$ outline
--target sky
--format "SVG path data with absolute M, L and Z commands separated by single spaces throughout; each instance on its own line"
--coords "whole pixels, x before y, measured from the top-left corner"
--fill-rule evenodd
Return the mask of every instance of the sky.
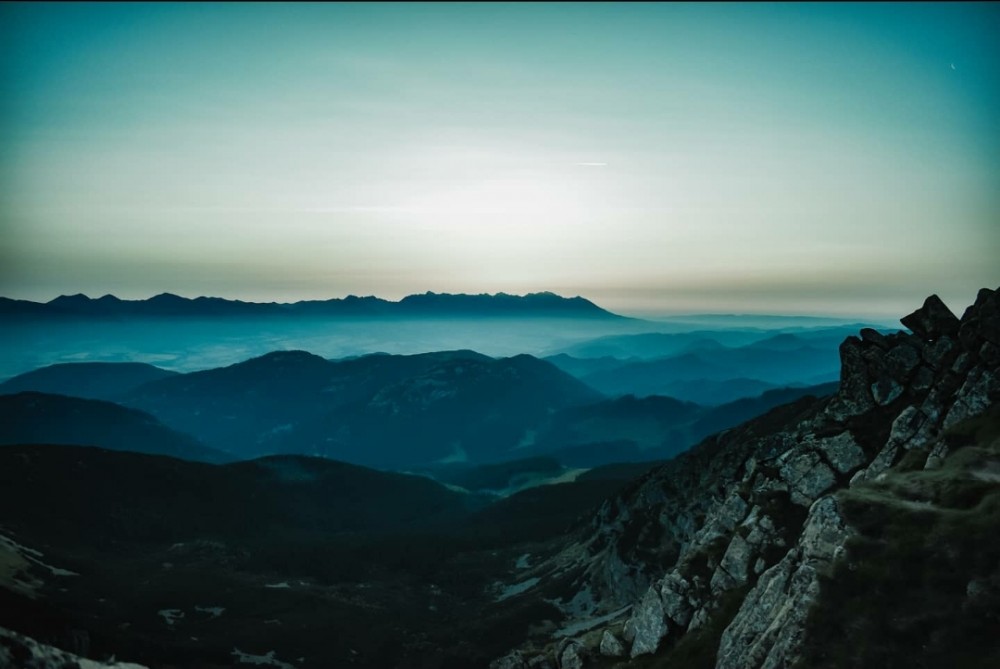
M 0 295 L 41 301 L 76 292 L 141 299 L 161 292 L 281 301 L 373 294 L 391 299 L 422 292 L 553 292 L 584 296 L 617 312 L 641 315 L 716 312 L 899 316 L 936 292 L 959 313 L 981 287 L 1000 286 L 1000 4 L 827 5 L 603 3 L 68 4 L 0 4 Z

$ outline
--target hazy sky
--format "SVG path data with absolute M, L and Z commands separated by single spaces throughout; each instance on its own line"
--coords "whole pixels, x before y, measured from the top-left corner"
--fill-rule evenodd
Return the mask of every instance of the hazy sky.
M 1000 5 L 940 4 L 826 6 L 618 4 L 48 5 L 4 3 L 0 13 L 0 295 L 40 300 L 72 292 L 142 297 L 165 291 L 262 300 L 373 294 L 393 298 L 424 291 L 582 294 L 609 308 L 630 313 L 716 311 L 898 315 L 934 291 L 960 311 L 980 288 L 1000 283 Z

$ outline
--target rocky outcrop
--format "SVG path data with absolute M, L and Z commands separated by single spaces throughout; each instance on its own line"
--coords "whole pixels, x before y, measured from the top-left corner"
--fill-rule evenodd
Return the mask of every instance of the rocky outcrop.
M 841 344 L 841 383 L 837 395 L 827 398 L 806 398 L 714 437 L 638 480 L 601 507 L 588 533 L 563 554 L 563 566 L 573 550 L 579 586 L 595 594 L 595 616 L 632 604 L 619 643 L 630 658 L 662 652 L 682 636 L 713 621 L 712 629 L 724 630 L 718 640 L 718 668 L 750 669 L 792 666 L 802 646 L 806 617 L 819 592 L 819 579 L 841 555 L 851 531 L 839 511 L 834 493 L 853 485 L 878 479 L 909 451 L 935 444 L 925 466 L 940 462 L 948 448 L 941 432 L 988 409 L 1000 395 L 1000 293 L 984 289 L 960 320 L 934 295 L 901 322 L 912 332 L 883 333 L 866 329 Z M 584 647 L 611 649 L 617 618 L 579 638 Z M 528 645 L 550 654 L 559 650 L 539 640 Z M 742 600 L 737 608 L 722 605 L 735 596 Z
M 819 595 L 819 575 L 830 566 L 842 551 L 848 532 L 833 497 L 827 496 L 814 503 L 797 545 L 790 550 L 782 560 L 761 575 L 756 586 L 744 600 L 737 615 L 723 633 L 718 652 L 717 669 L 741 669 L 745 667 L 760 667 L 764 669 L 775 669 L 794 665 L 802 631 L 808 611 Z
M 100 662 L 80 657 L 74 654 L 38 642 L 31 638 L 0 627 L 0 667 L 15 669 L 148 669 L 143 665 L 116 661 Z

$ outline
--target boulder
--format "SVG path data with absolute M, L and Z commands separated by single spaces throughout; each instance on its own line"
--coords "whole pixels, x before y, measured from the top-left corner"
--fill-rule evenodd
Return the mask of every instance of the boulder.
M 625 648 L 619 639 L 609 630 L 604 630 L 599 646 L 599 651 L 603 656 L 612 657 L 623 657 L 625 654 Z
M 921 308 L 906 316 L 901 319 L 902 324 L 918 336 L 928 341 L 932 341 L 942 336 L 952 336 L 957 335 L 961 324 L 959 320 L 936 294 L 928 297 Z
M 668 629 L 665 619 L 665 614 L 660 597 L 655 588 L 651 587 L 646 593 L 630 620 L 634 631 L 634 637 L 630 654 L 632 658 L 645 654 L 650 654 L 656 651 L 662 638 L 667 634 Z
M 579 641 L 567 639 L 560 646 L 557 652 L 557 665 L 558 669 L 582 669 L 584 664 L 585 648 Z

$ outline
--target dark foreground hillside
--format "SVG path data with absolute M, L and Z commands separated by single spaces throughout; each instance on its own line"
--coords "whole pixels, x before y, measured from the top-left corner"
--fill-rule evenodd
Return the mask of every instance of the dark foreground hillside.
M 94 448 L 33 444 L 0 448 L 0 626 L 82 656 L 104 659 L 114 655 L 154 667 L 224 667 L 271 656 L 280 666 L 431 667 L 480 666 L 526 633 L 528 622 L 538 616 L 561 617 L 548 603 L 505 598 L 503 582 L 553 551 L 557 541 L 579 516 L 624 485 L 620 474 L 611 471 L 601 479 L 533 489 L 488 506 L 490 498 L 450 490 L 428 478 L 378 471 L 318 458 L 282 455 L 224 466 Z M 0 666 L 22 666 L 4 659 L 0 638 Z

